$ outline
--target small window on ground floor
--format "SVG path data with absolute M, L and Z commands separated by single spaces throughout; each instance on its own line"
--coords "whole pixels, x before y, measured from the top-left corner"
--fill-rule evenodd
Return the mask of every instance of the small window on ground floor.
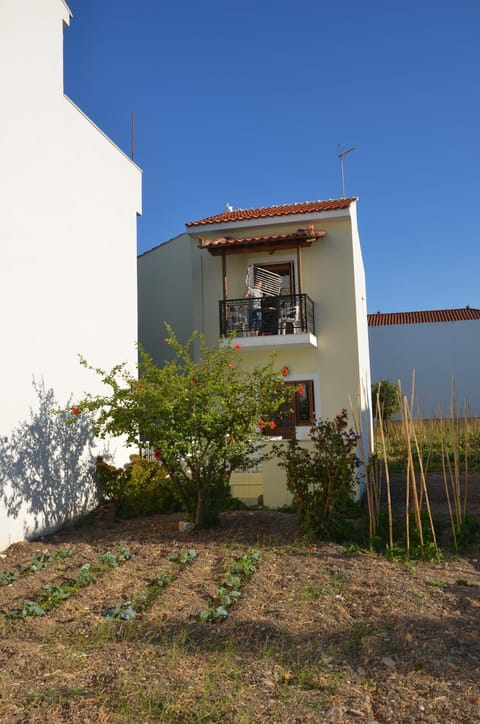
M 284 438 L 292 438 L 295 432 L 295 427 L 300 426 L 312 426 L 315 419 L 315 414 L 313 384 L 312 380 L 299 381 L 284 383 L 292 389 L 292 396 L 280 412 L 274 419 L 275 426 L 272 430 L 268 425 L 264 430 L 264 434 L 272 436 L 281 436 Z

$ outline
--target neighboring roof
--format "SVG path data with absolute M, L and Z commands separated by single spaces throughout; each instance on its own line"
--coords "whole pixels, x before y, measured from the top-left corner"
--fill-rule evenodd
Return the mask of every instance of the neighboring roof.
M 226 210 L 219 214 L 196 221 L 187 222 L 186 226 L 189 227 L 212 224 L 273 217 L 289 215 L 313 213 L 339 210 L 349 208 L 352 203 L 357 201 L 357 197 L 352 197 L 333 200 L 315 201 L 271 206 L 253 209 L 239 209 L 231 211 Z
M 277 248 L 290 248 L 300 246 L 308 247 L 316 240 L 325 236 L 326 232 L 322 230 L 315 230 L 312 225 L 307 229 L 300 229 L 294 232 L 271 235 L 262 235 L 236 238 L 228 237 L 223 237 L 213 240 L 206 240 L 199 237 L 199 248 L 207 249 L 211 254 L 228 252 L 232 253 L 238 250 L 248 248 Z
M 416 324 L 423 324 L 445 322 L 454 322 L 461 321 L 480 320 L 480 310 L 468 306 L 464 308 L 440 310 L 420 311 L 402 312 L 386 313 L 378 312 L 374 314 L 368 314 L 368 327 L 395 325 Z

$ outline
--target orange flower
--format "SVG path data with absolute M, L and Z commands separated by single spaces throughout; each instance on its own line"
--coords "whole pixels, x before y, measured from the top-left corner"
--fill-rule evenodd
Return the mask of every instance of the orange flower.
M 80 408 L 77 406 L 73 406 L 71 409 L 72 414 L 75 416 L 81 415 L 80 414 Z
M 287 376 L 289 373 L 289 368 L 286 366 L 282 368 L 281 372 L 282 376 Z
M 272 419 L 269 424 L 270 429 L 273 430 L 275 429 L 276 425 L 276 424 Z
M 228 367 L 233 369 L 234 368 L 234 364 L 231 362 L 229 362 L 228 365 Z
M 167 336 L 165 339 L 164 337 L 164 342 L 167 344 L 171 343 L 170 342 L 170 340 Z
M 265 428 L 266 424 L 263 420 L 264 419 L 260 419 L 258 423 L 259 428 L 262 430 Z
M 299 395 L 303 395 L 305 391 L 305 388 L 301 385 L 299 385 L 298 389 L 297 387 L 297 392 Z

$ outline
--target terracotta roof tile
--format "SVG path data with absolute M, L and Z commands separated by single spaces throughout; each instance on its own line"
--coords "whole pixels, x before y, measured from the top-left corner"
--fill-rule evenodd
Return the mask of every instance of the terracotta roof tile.
M 223 248 L 227 249 L 241 247 L 281 244 L 284 242 L 289 242 L 310 245 L 313 241 L 325 236 L 326 232 L 322 230 L 316 230 L 312 227 L 307 229 L 300 229 L 295 232 L 271 235 L 262 235 L 236 238 L 228 237 L 223 237 L 213 240 L 206 240 L 199 237 L 199 248 L 206 248 L 210 250 Z
M 314 212 L 319 212 L 337 210 L 348 208 L 358 198 L 352 197 L 333 200 L 315 201 L 271 206 L 253 209 L 239 209 L 231 211 L 223 211 L 222 213 L 196 221 L 187 222 L 186 226 L 189 227 L 220 223 L 248 220 Z
M 445 322 L 450 322 L 476 320 L 480 320 L 480 310 L 468 307 L 457 309 L 435 310 L 387 313 L 378 312 L 374 314 L 368 314 L 368 327 L 413 324 L 423 324 Z

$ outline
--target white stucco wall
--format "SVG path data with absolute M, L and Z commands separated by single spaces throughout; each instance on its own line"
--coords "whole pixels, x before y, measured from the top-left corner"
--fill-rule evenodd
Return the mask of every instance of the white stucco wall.
M 413 369 L 415 372 L 415 395 L 414 414 L 419 417 L 449 416 L 450 410 L 452 375 L 454 379 L 456 406 L 463 415 L 463 403 L 466 399 L 472 415 L 480 416 L 480 378 L 478 364 L 480 356 L 480 321 L 459 321 L 422 324 L 390 325 L 369 328 L 372 382 L 387 378 L 393 382 L 401 380 L 402 390 L 410 399 Z
M 136 214 L 141 212 L 141 172 L 63 93 L 63 24 L 69 22 L 69 11 L 63 0 L 0 0 L 0 112 L 3 141 L 0 174 L 0 288 L 2 345 L 1 364 L 3 387 L 0 409 L 0 437 L 8 437 L 18 422 L 25 419 L 35 399 L 31 377 L 42 378 L 61 401 L 88 391 L 100 391 L 96 377 L 78 365 L 79 352 L 95 366 L 108 368 L 123 360 L 135 365 L 137 329 L 136 278 Z M 28 533 L 33 524 L 23 512 L 14 522 L 0 503 L 0 549 Z M 127 460 L 127 452 L 118 455 Z
M 182 342 L 186 342 L 194 330 L 193 315 L 193 295 L 191 239 L 186 233 L 180 235 L 140 255 L 137 260 L 138 276 L 138 337 L 147 352 L 158 362 L 169 356 L 170 348 L 163 342 L 166 335 L 165 322 L 172 326 L 176 335 Z

